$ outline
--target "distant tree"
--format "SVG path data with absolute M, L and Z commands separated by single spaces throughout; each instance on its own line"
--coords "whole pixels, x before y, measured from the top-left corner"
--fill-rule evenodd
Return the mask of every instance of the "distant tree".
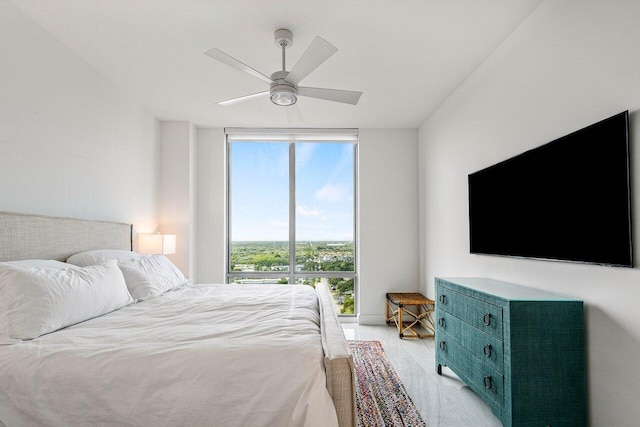
M 303 270 L 306 271 L 316 271 L 317 269 L 318 263 L 315 262 L 311 260 L 306 260 L 304 264 Z
M 343 306 L 341 310 L 341 314 L 354 314 L 354 301 L 352 297 L 350 296 L 345 296 Z
M 354 290 L 354 279 L 348 279 L 346 280 L 341 280 L 338 282 L 336 287 L 338 292 L 341 294 L 350 293 Z
M 321 263 L 321 271 L 354 271 L 354 265 L 352 260 L 332 260 L 330 261 L 326 261 Z
M 332 289 L 335 289 L 342 280 L 343 279 L 337 278 L 329 278 L 328 281 Z

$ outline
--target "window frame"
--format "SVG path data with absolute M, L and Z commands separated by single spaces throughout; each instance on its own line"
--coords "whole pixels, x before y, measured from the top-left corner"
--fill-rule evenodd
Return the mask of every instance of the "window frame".
M 225 234 L 226 248 L 225 282 L 230 284 L 234 277 L 252 278 L 286 278 L 290 283 L 297 283 L 295 279 L 320 278 L 354 278 L 354 314 L 338 314 L 342 317 L 353 317 L 357 315 L 359 303 L 358 258 L 359 242 L 357 230 L 358 170 L 358 129 L 253 129 L 225 128 L 226 167 L 226 230 Z M 252 141 L 282 143 L 287 143 L 289 150 L 289 237 L 289 271 L 283 272 L 266 272 L 262 271 L 248 272 L 237 272 L 231 271 L 231 258 L 232 246 L 231 235 L 233 214 L 232 209 L 232 174 L 231 143 L 251 143 Z M 353 213 L 354 271 L 296 271 L 296 162 L 296 144 L 305 142 L 328 143 L 349 143 L 353 145 Z

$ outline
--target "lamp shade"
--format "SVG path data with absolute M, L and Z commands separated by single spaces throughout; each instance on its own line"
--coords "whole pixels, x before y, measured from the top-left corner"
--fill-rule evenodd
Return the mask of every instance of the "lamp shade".
M 176 250 L 176 235 L 164 234 L 142 234 L 138 236 L 138 252 L 144 254 L 174 254 Z

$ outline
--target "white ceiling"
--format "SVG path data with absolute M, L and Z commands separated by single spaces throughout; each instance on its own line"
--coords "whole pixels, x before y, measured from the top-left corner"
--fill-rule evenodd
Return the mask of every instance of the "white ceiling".
M 161 120 L 189 120 L 200 127 L 284 127 L 289 125 L 284 111 L 263 97 L 228 106 L 217 106 L 216 102 L 269 89 L 266 83 L 205 56 L 204 51 L 216 47 L 267 75 L 281 68 L 280 50 L 274 45 L 273 32 L 279 28 L 289 28 L 294 34 L 293 46 L 288 50 L 287 70 L 297 61 L 317 34 L 334 45 L 340 50 L 304 80 L 302 85 L 364 92 L 357 107 L 309 98 L 300 98 L 298 104 L 305 121 L 297 127 L 417 128 L 455 89 L 531 12 L 543 0 L 156 0 L 13 0 L 14 4 L 119 88 L 131 94 Z

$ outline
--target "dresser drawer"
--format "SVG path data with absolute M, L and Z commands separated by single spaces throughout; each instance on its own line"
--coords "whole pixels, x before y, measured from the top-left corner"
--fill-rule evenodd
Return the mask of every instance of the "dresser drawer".
M 437 358 L 438 363 L 449 367 L 466 383 L 477 393 L 484 398 L 489 398 L 492 402 L 492 406 L 502 408 L 504 404 L 504 379 L 503 375 L 480 361 L 480 360 L 469 352 L 451 336 L 445 333 L 438 332 L 437 337 Z
M 467 380 L 472 389 L 479 394 L 487 397 L 498 407 L 502 408 L 504 405 L 504 376 L 478 361 L 478 360 L 472 357 L 470 362 Z
M 436 291 L 436 307 L 453 315 L 474 327 L 492 336 L 501 340 L 503 339 L 503 312 L 501 307 L 474 298 L 457 292 L 438 284 Z
M 503 359 L 504 351 L 502 341 L 466 324 L 456 317 L 451 314 L 437 308 L 435 315 L 435 321 L 437 330 L 447 334 L 450 338 L 458 342 L 475 357 L 483 363 L 500 373 L 503 373 Z

